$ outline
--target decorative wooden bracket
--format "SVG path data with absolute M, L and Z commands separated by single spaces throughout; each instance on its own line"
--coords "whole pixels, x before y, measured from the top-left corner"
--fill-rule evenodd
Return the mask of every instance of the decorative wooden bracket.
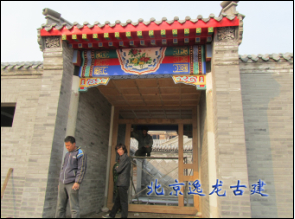
M 189 75 L 180 75 L 178 76 L 172 76 L 172 78 L 175 84 L 182 83 L 184 84 L 196 86 L 196 89 L 199 90 L 206 90 L 206 76 L 204 75 L 197 75 L 193 76 Z
M 92 87 L 96 87 L 100 85 L 107 85 L 110 80 L 110 78 L 106 77 L 101 77 L 99 78 L 81 78 L 80 80 L 79 91 L 87 91 L 87 89 Z

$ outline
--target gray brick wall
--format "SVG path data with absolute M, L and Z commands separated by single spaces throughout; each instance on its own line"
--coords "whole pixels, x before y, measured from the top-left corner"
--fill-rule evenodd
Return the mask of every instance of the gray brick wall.
M 66 130 L 67 122 L 70 100 L 71 93 L 72 79 L 74 71 L 74 67 L 72 63 L 72 56 L 73 52 L 71 48 L 70 50 L 64 42 L 63 47 L 62 57 L 63 61 L 62 66 L 63 72 L 60 86 L 59 91 L 59 95 L 57 112 L 55 121 L 54 134 L 53 138 L 52 147 L 49 164 L 47 184 L 44 204 L 43 209 L 43 217 L 54 217 L 56 209 L 57 199 L 57 188 L 60 170 L 64 145 L 64 139 L 66 135 Z
M 254 184 L 261 178 L 266 184 L 264 193 L 266 193 L 270 196 L 266 198 L 256 194 L 250 196 L 252 217 L 292 217 L 293 213 L 293 115 L 293 59 L 289 62 L 282 58 L 277 62 L 272 59 L 266 62 L 260 59 L 256 62 L 249 60 L 246 62 L 240 62 L 240 67 L 243 107 L 248 168 L 249 178 L 249 183 Z
M 200 208 L 202 215 L 203 218 L 209 218 L 210 216 L 209 202 L 209 198 L 208 194 L 212 191 L 209 191 L 208 167 L 208 156 L 207 135 L 207 131 L 206 112 L 207 114 L 206 105 L 206 96 L 205 92 L 202 92 L 200 99 L 199 108 L 200 112 L 199 117 L 200 115 L 200 143 L 201 143 L 199 152 L 201 155 L 200 166 L 201 172 L 200 176 L 200 180 L 203 191 L 203 193 L 207 195 L 199 198 L 199 199 L 201 203 Z
M 23 217 L 20 213 L 20 208 L 29 208 L 29 206 L 22 202 L 22 198 L 31 192 L 39 192 L 38 188 L 32 189 L 25 188 L 29 182 L 26 178 L 28 162 L 30 161 L 29 156 L 32 140 L 35 118 L 37 110 L 40 89 L 40 85 L 42 74 L 42 69 L 34 70 L 27 70 L 22 69 L 15 71 L 5 70 L 1 70 L 1 103 L 16 103 L 14 118 L 12 127 L 1 127 L 1 186 L 2 188 L 8 169 L 14 167 L 14 171 L 10 178 L 5 191 L 4 197 L 1 201 L 1 217 Z M 31 182 L 38 186 L 39 180 Z
M 219 39 L 217 32 L 214 37 L 213 48 L 212 71 L 212 82 L 213 114 L 215 139 L 217 178 L 223 182 L 221 194 L 226 190 L 226 197 L 217 197 L 218 213 L 220 217 L 251 217 L 249 184 L 248 177 L 246 147 L 245 142 L 243 113 L 241 91 L 239 67 L 238 46 L 237 38 L 232 40 L 225 40 Z M 244 192 L 243 196 L 235 196 L 230 186 L 237 184 L 237 180 L 240 180 L 242 185 L 246 185 L 247 189 L 243 188 Z
M 80 203 L 81 215 L 86 215 L 91 213 L 100 211 L 104 201 L 105 181 L 107 160 L 108 146 L 110 126 L 111 106 L 107 100 L 102 95 L 97 88 L 92 88 L 85 92 L 81 92 L 80 94 L 76 128 L 75 136 L 77 142 L 77 146 L 81 146 L 87 155 L 87 171 L 80 190 Z

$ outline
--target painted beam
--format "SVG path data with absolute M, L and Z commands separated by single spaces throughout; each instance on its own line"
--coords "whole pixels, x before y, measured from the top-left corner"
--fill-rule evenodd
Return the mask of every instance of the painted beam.
M 214 28 L 213 27 L 209 27 L 208 30 L 208 34 L 211 35 L 213 34 L 214 30 Z
M 165 30 L 161 30 L 161 37 L 166 37 L 166 30 L 164 29 Z
M 172 32 L 173 37 L 177 37 L 177 29 L 173 29 Z
M 93 39 L 99 41 L 101 39 L 98 38 L 98 34 L 96 33 L 93 34 Z
M 104 39 L 109 40 L 110 40 L 109 35 L 109 33 L 104 33 Z
M 82 39 L 86 41 L 89 41 L 89 38 L 88 40 L 87 34 L 82 34 Z
M 137 31 L 137 37 L 139 38 L 143 38 L 142 31 Z
M 129 31 L 130 32 L 126 32 L 126 36 L 128 39 L 132 39 L 131 32 Z
M 72 36 L 72 40 L 77 41 L 75 42 L 79 42 L 78 38 L 77 40 L 77 35 L 75 34 L 73 35 Z
M 150 30 L 149 32 L 149 36 L 150 38 L 154 38 L 154 30 Z
M 185 30 L 184 28 L 184 34 L 185 36 L 189 36 L 190 31 L 187 27 Z
M 67 41 L 67 35 L 62 35 L 62 41 Z
M 120 35 L 120 33 L 119 32 L 115 32 L 115 38 L 119 40 L 121 40 Z

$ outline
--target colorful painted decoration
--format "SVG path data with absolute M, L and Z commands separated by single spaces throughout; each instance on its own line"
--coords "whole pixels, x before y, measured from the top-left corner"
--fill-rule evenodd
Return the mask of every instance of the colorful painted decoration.
M 82 43 L 79 43 L 78 46 L 78 48 L 83 48 L 83 47 Z
M 67 41 L 67 35 L 62 35 L 62 39 L 63 41 Z
M 98 40 L 99 40 L 98 35 L 99 34 L 93 34 L 93 39 Z
M 203 28 L 196 28 L 196 35 L 201 35 L 202 29 Z
M 182 74 L 186 75 L 193 74 L 197 75 L 206 73 L 205 50 L 203 45 L 198 46 L 159 47 L 131 48 L 101 51 L 82 51 L 82 63 L 79 75 L 81 78 L 123 75 L 129 75 L 136 74 L 134 75 L 153 74 L 169 74 L 173 75 L 178 74 Z
M 155 46 L 156 44 L 156 40 L 153 39 L 150 41 L 151 45 Z
M 194 46 L 193 47 L 193 74 L 205 74 L 206 72 L 206 67 L 205 54 L 205 50 L 204 45 L 196 45 Z
M 87 91 L 87 89 L 92 87 L 96 87 L 100 85 L 107 85 L 110 79 L 111 78 L 105 77 L 107 78 L 81 78 L 80 80 L 79 91 Z
M 162 39 L 162 44 L 165 45 L 167 44 L 167 39 Z
M 142 31 L 137 31 L 137 37 L 142 38 L 143 38 L 142 33 Z
M 123 41 L 120 41 L 119 44 L 120 47 L 125 47 L 125 45 Z
M 213 27 L 209 27 L 208 30 L 208 34 L 211 35 L 213 34 L 214 30 L 214 28 Z
M 109 35 L 109 33 L 104 33 L 104 37 L 106 40 L 110 40 Z
M 140 40 L 140 44 L 141 46 L 145 46 L 145 41 L 144 40 Z
M 109 47 L 113 47 L 113 45 L 114 47 L 113 42 L 108 42 Z
M 200 37 L 196 37 L 195 39 L 195 43 L 200 43 L 201 42 L 201 38 Z
M 165 30 L 161 30 L 161 37 L 166 37 L 166 30 L 164 29 Z
M 120 35 L 120 33 L 119 32 L 115 32 L 115 38 L 119 40 L 121 40 Z
M 189 85 L 199 86 L 199 88 L 205 87 L 206 85 L 206 76 L 204 75 L 190 76 L 192 75 L 181 75 L 177 76 L 172 76 L 172 78 L 175 84 L 181 83 Z
M 92 48 L 93 46 L 93 44 L 92 43 L 88 43 L 88 48 Z
M 86 41 L 88 41 L 87 34 L 82 34 L 82 39 Z
M 173 37 L 177 37 L 177 29 L 173 29 L 172 32 Z
M 178 44 L 178 39 L 176 38 L 173 39 L 173 44 Z
M 128 39 L 132 39 L 131 34 L 131 32 L 126 32 L 126 36 Z
M 154 32 L 155 31 L 151 30 L 149 32 L 149 37 L 154 38 Z
M 184 34 L 185 36 L 189 36 L 190 31 L 189 31 L 188 27 L 187 29 L 184 29 Z
M 207 37 L 207 42 L 212 42 L 212 37 L 210 36 Z
M 72 40 L 77 41 L 78 43 L 77 35 L 72 35 Z

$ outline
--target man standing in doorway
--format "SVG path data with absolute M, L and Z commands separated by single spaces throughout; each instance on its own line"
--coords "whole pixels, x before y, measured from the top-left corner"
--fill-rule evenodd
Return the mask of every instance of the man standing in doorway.
M 134 137 L 138 142 L 138 149 L 135 153 L 135 156 L 150 156 L 152 150 L 153 140 L 151 136 L 152 135 L 147 134 L 148 130 L 148 128 L 147 127 L 143 127 L 141 131 L 141 132 L 132 131 L 131 133 L 131 137 Z
M 64 157 L 64 161 L 60 175 L 59 181 L 58 192 L 58 200 L 56 214 L 56 218 L 65 217 L 67 201 L 69 200 L 71 213 L 72 218 L 80 218 L 79 197 L 79 189 L 85 175 L 87 166 L 87 158 L 85 153 L 80 148 L 76 146 L 75 138 L 71 136 L 67 136 L 64 141 L 65 142 L 65 146 L 68 151 Z

